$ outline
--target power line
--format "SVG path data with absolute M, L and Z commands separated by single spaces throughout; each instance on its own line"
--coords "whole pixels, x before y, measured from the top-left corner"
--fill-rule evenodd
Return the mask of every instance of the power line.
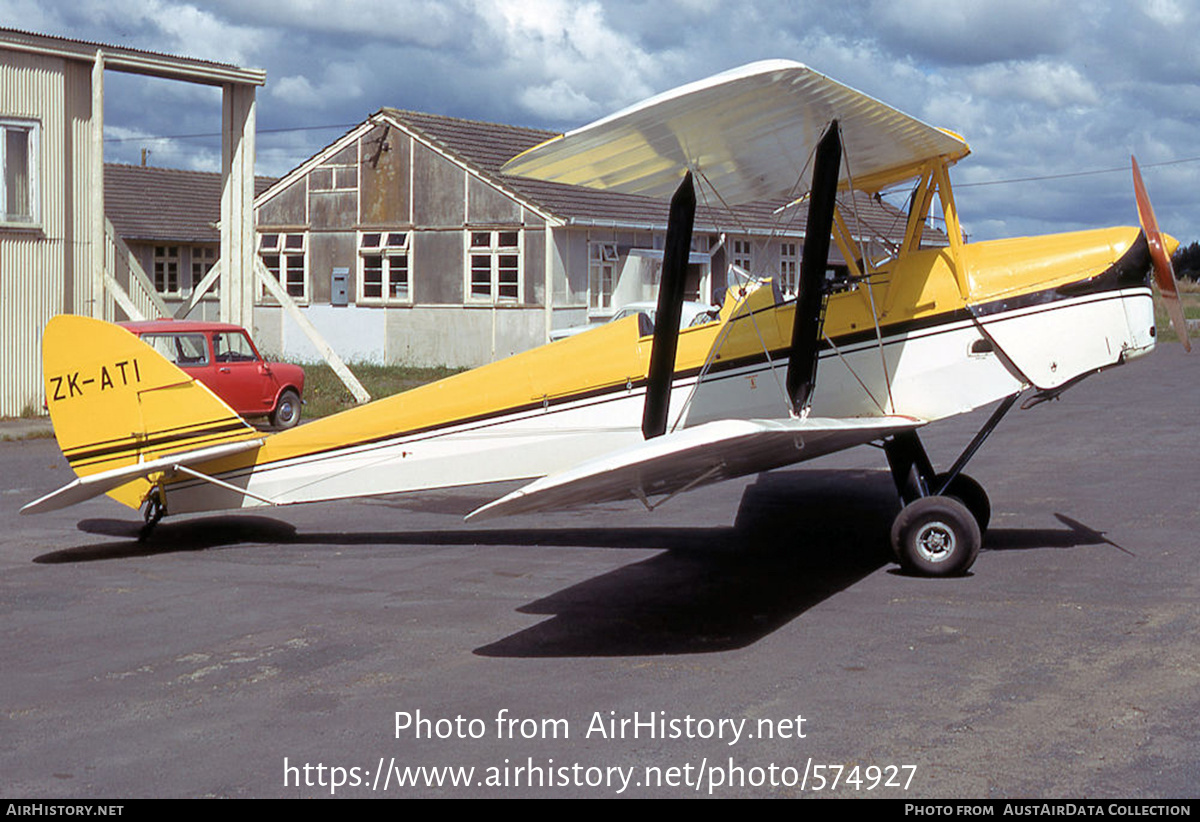
M 180 139 L 191 139 L 217 137 L 221 136 L 220 132 L 203 133 L 117 138 L 104 138 L 105 143 L 141 142 Z M 267 129 L 258 129 L 257 134 L 296 132 L 337 129 L 344 130 L 354 127 L 358 123 L 337 124 L 314 126 Z
M 1046 175 L 969 183 L 957 183 L 954 188 L 959 189 L 969 187 L 974 187 L 1050 180 L 1124 172 L 1130 171 L 1128 166 L 1121 167 Z M 1200 157 L 1190 157 L 1176 160 L 1142 164 L 1141 168 L 1151 168 L 1175 165 L 1200 161 Z

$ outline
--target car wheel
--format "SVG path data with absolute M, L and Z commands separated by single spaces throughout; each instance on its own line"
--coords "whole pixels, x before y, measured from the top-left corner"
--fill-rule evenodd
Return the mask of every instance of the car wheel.
M 928 576 L 950 576 L 965 573 L 971 566 L 978 555 L 982 541 L 979 527 L 970 510 L 960 501 L 950 497 L 931 496 L 918 499 L 904 507 L 893 523 L 890 539 L 897 558 L 904 570 Z
M 289 429 L 298 424 L 301 416 L 301 404 L 299 395 L 293 389 L 288 389 L 281 394 L 274 410 L 270 416 L 271 425 L 278 429 Z

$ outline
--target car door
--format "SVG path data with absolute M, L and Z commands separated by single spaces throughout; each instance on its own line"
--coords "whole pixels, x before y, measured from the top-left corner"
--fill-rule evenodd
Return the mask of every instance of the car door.
M 246 334 L 241 331 L 214 331 L 212 335 L 214 369 L 212 389 L 236 411 L 241 414 L 256 415 L 266 414 L 272 409 L 278 389 L 277 382 L 258 354 Z

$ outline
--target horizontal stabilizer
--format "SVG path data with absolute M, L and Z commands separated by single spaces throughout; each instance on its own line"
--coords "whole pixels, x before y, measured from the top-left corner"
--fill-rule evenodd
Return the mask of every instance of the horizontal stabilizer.
M 180 466 L 192 466 L 262 447 L 263 439 L 255 439 L 203 448 L 92 474 L 79 478 L 69 484 L 22 507 L 21 514 L 43 513 L 64 508 L 108 492 L 134 479 L 143 478 L 159 472 L 169 472 Z
M 919 427 L 924 422 L 908 417 L 889 417 L 834 419 L 821 418 L 766 420 L 721 420 L 671 433 L 619 452 L 580 464 L 574 468 L 542 478 L 470 513 L 468 519 L 483 519 L 496 516 L 568 508 L 586 504 L 629 499 L 647 500 L 651 496 L 675 493 L 730 478 L 742 476 L 796 463 Z

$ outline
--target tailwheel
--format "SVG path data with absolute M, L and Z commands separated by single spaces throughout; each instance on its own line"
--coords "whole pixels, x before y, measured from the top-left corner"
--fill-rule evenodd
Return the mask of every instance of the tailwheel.
M 139 530 L 138 541 L 143 543 L 147 540 L 157 524 L 167 512 L 161 488 L 157 486 L 147 498 L 143 505 L 142 511 L 144 519 L 144 524 Z
M 959 473 L 947 486 L 946 482 L 947 474 L 938 475 L 933 484 L 934 488 L 941 489 L 941 495 L 953 498 L 962 503 L 970 512 L 974 518 L 981 534 L 986 533 L 990 521 L 991 509 L 989 497 L 981 484 L 969 475 Z
M 964 574 L 977 558 L 982 541 L 980 528 L 968 507 L 957 499 L 946 496 L 928 496 L 917 499 L 904 507 L 893 523 L 891 538 L 893 549 L 902 567 L 911 572 L 929 576 L 949 576 Z

